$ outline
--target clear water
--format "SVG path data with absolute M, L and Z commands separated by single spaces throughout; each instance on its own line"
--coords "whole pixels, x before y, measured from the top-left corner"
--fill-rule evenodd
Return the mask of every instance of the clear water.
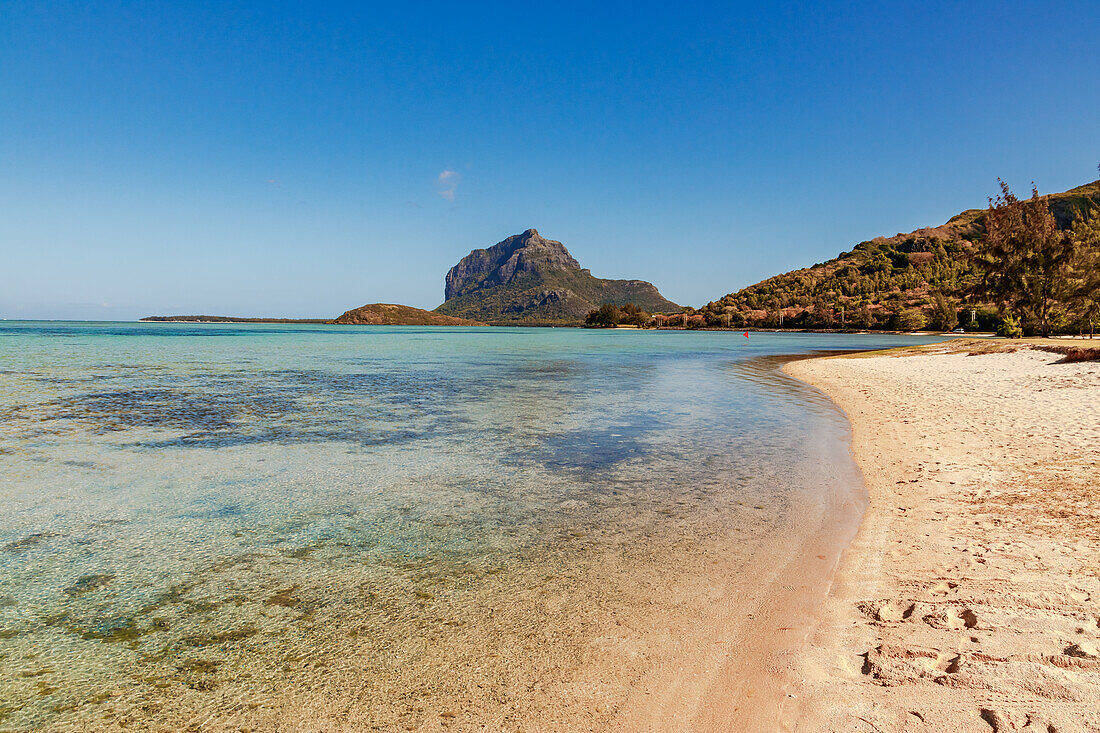
M 763 557 L 791 513 L 821 505 L 817 497 L 858 480 L 846 452 L 846 424 L 822 395 L 778 373 L 775 355 L 915 343 L 912 337 L 515 329 L 351 328 L 316 326 L 1 322 L 0 327 L 0 730 L 273 730 L 323 726 L 389 730 L 508 725 L 551 705 L 610 714 L 662 646 L 648 641 Z

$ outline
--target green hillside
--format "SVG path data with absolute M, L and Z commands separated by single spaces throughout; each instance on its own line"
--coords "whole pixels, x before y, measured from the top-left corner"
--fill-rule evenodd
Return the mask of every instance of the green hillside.
M 983 237 L 985 209 L 969 209 L 940 226 L 863 242 L 832 260 L 775 276 L 730 294 L 699 309 L 708 324 L 741 327 L 834 328 L 842 327 L 911 330 L 952 327 L 954 317 L 968 330 L 993 329 L 999 319 L 994 309 L 974 295 L 978 274 L 971 256 L 975 243 Z M 1061 228 L 1069 227 L 1077 213 L 1100 203 L 1100 180 L 1064 192 L 1050 195 L 1047 201 Z

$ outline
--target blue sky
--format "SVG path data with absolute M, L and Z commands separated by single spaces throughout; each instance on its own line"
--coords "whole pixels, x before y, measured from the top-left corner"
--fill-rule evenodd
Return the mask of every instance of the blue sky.
M 774 273 L 826 260 L 861 240 L 941 223 L 960 209 L 983 205 L 1001 176 L 1020 189 L 1062 190 L 1094 179 L 1100 155 L 1100 79 L 1096 72 L 1100 9 L 1096 2 L 686 3 L 548 4 L 196 2 L 4 2 L 0 9 L 0 318 L 133 318 L 155 312 L 327 317 L 367 302 L 396 302 L 431 308 L 442 302 L 444 274 L 462 255 L 530 227 L 561 241 L 597 276 L 649 279 L 676 302 L 697 306 Z

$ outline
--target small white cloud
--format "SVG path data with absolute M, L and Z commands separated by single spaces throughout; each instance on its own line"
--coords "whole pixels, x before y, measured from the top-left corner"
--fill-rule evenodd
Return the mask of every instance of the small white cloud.
M 441 172 L 437 177 L 436 185 L 437 191 L 441 197 L 448 201 L 454 201 L 457 187 L 461 176 L 454 170 L 447 169 Z

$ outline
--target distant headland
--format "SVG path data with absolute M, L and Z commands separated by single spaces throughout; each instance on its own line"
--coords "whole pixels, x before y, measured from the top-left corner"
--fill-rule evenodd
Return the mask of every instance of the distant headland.
M 299 319 L 256 317 L 215 316 L 209 315 L 174 315 L 172 316 L 149 316 L 139 319 L 144 322 L 173 322 L 196 323 L 267 323 L 290 324 L 329 324 L 334 322 L 330 319 Z
M 364 305 L 329 319 L 301 319 L 196 315 L 151 316 L 140 319 L 149 322 L 238 323 L 465 326 L 504 325 L 581 325 L 591 311 L 605 305 L 623 306 L 633 304 L 652 312 L 676 312 L 681 308 L 663 297 L 652 283 L 640 280 L 613 280 L 594 277 L 588 269 L 582 269 L 561 242 L 542 238 L 535 229 L 529 229 L 487 248 L 474 250 L 460 260 L 447 274 L 445 280 L 445 302 L 433 311 L 403 305 L 380 303 Z
M 405 305 L 381 303 L 374 303 L 361 306 L 332 319 L 295 319 L 197 315 L 151 316 L 140 319 L 146 322 L 221 323 L 233 323 L 256 324 L 260 323 L 283 324 L 362 325 L 407 325 L 430 326 L 481 326 L 488 325 L 476 321 L 449 316 Z

